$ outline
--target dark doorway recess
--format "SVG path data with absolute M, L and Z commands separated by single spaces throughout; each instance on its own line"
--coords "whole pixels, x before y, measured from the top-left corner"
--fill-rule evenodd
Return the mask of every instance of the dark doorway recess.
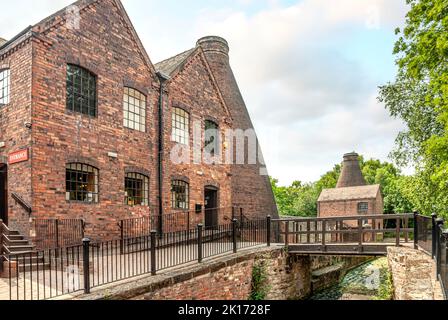
M 205 227 L 208 229 L 212 228 L 216 228 L 218 225 L 218 189 L 213 187 L 206 187 L 205 190 L 205 201 L 204 199 L 205 207 Z

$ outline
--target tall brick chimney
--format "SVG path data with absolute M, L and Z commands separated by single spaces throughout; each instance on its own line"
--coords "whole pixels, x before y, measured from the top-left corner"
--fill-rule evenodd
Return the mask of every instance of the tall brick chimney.
M 344 155 L 344 160 L 341 174 L 339 180 L 337 184 L 337 188 L 351 187 L 358 186 L 365 186 L 366 182 L 362 174 L 359 163 L 359 155 L 356 153 L 349 153 Z
M 219 85 L 224 99 L 230 111 L 233 121 L 233 128 L 245 130 L 254 128 L 247 109 L 230 64 L 229 59 L 229 43 L 224 39 L 217 36 L 208 36 L 198 40 L 197 46 L 202 48 L 206 56 L 215 77 Z M 278 216 L 278 213 L 271 185 L 268 176 L 259 174 L 263 171 L 263 166 L 259 164 L 251 165 L 232 165 L 232 183 L 233 187 L 232 194 L 233 204 L 245 208 L 245 214 L 249 217 L 262 218 L 268 215 Z

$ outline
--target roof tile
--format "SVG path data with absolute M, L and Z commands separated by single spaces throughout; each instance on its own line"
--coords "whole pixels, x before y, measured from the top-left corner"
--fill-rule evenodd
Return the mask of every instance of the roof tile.
M 372 199 L 376 198 L 380 190 L 380 185 L 370 185 L 366 186 L 361 186 L 340 188 L 330 189 L 324 189 L 319 197 L 318 202 L 334 201 L 347 200 L 368 199 Z

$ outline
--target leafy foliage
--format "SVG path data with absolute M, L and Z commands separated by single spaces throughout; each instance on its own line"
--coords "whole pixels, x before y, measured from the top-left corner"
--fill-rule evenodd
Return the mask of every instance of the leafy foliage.
M 372 159 L 364 161 L 363 157 L 360 157 L 360 166 L 367 183 L 370 184 L 380 184 L 384 199 L 385 209 L 385 213 L 397 213 L 412 212 L 414 207 L 413 202 L 413 194 L 414 180 L 402 175 L 399 169 L 390 163 Z M 309 217 L 317 215 L 317 201 L 323 189 L 335 188 L 341 172 L 341 165 L 337 163 L 332 170 L 326 173 L 317 182 L 303 184 L 298 181 L 287 187 L 278 186 L 278 180 L 271 179 L 272 185 L 279 209 L 280 213 L 287 216 L 304 216 Z
M 445 196 L 448 190 L 448 57 L 448 2 L 444 0 L 407 0 L 410 9 L 407 15 L 406 25 L 403 30 L 397 29 L 396 33 L 399 37 L 394 49 L 394 53 L 397 57 L 398 74 L 394 83 L 390 83 L 380 88 L 379 100 L 384 102 L 391 115 L 404 121 L 407 127 L 396 139 L 396 148 L 391 154 L 398 165 L 413 164 L 417 170 L 417 174 L 403 182 L 403 189 L 417 209 L 422 213 L 441 212 L 448 206 L 448 197 Z
M 265 300 L 269 289 L 267 282 L 268 279 L 265 261 L 260 261 L 255 263 L 253 268 L 252 275 L 252 287 L 251 294 L 248 300 L 258 301 Z

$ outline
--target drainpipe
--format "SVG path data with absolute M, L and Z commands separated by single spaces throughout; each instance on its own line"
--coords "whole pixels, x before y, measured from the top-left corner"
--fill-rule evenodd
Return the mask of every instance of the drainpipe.
M 165 83 L 169 78 L 169 77 L 160 72 L 156 72 L 160 82 L 160 87 L 158 109 L 158 213 L 159 217 L 158 222 L 158 227 L 159 235 L 162 236 L 163 230 L 163 154 L 164 150 L 163 135 L 163 111 L 164 95 Z

